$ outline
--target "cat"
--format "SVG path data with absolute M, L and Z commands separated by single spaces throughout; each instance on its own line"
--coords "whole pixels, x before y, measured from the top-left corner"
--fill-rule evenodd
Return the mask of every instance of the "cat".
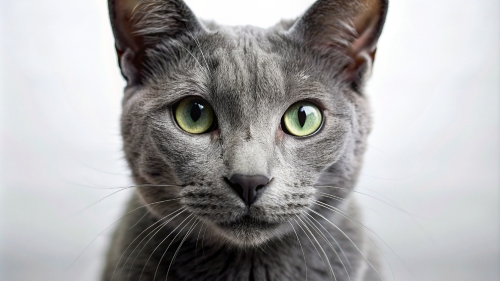
M 361 224 L 361 213 L 351 195 L 360 171 L 371 123 L 368 104 L 363 85 L 370 73 L 376 50 L 376 45 L 384 24 L 388 7 L 388 0 L 318 0 L 299 19 L 282 21 L 273 27 L 266 29 L 249 26 L 229 27 L 199 20 L 182 0 L 108 0 L 119 65 L 127 84 L 124 93 L 121 126 L 124 152 L 135 183 L 135 190 L 124 216 L 113 235 L 101 280 L 191 280 L 384 280 L 381 266 Z

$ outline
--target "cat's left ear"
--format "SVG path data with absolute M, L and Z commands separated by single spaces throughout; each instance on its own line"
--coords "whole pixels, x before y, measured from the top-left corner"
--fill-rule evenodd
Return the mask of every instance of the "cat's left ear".
M 309 9 L 290 29 L 290 34 L 300 40 L 305 41 L 306 45 L 323 55 L 328 56 L 334 53 L 340 53 L 346 55 L 347 59 L 343 69 L 345 78 L 354 82 L 363 78 L 364 74 L 370 70 L 374 60 L 376 51 L 376 45 L 384 24 L 388 8 L 388 0 L 317 0 Z
M 119 62 L 122 73 L 129 85 L 139 84 L 148 68 L 146 55 L 148 50 L 161 42 L 165 42 L 177 40 L 183 36 L 187 36 L 205 31 L 204 27 L 185 3 L 181 0 L 108 0 L 109 9 L 111 24 L 115 39 L 115 44 Z

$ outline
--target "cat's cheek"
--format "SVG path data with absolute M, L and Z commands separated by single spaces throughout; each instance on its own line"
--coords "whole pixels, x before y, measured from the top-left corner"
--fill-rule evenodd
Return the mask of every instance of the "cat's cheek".
M 160 218 L 172 213 L 173 212 L 180 209 L 179 201 L 175 199 L 180 192 L 180 188 L 176 187 L 170 187 L 166 188 L 158 186 L 141 186 L 137 191 L 139 201 L 140 199 L 141 206 L 145 206 L 152 215 L 158 218 Z

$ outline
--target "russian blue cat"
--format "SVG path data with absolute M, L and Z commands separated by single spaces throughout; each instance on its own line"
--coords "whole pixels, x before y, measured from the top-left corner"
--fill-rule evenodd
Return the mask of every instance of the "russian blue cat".
M 362 87 L 371 70 L 388 7 L 387 0 L 318 0 L 298 19 L 281 22 L 268 29 L 247 26 L 229 27 L 199 20 L 182 0 L 109 0 L 110 15 L 120 67 L 127 84 L 124 95 L 121 125 L 125 155 L 136 186 L 125 216 L 112 237 L 102 280 L 324 280 L 383 280 L 377 258 L 361 225 L 360 211 L 351 195 L 360 171 L 370 125 L 369 105 Z

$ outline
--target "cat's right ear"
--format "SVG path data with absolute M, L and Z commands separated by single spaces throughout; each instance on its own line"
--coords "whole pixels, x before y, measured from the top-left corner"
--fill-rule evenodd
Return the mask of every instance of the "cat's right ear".
M 180 36 L 194 33 L 205 30 L 203 26 L 185 3 L 181 0 L 108 0 L 109 9 L 111 24 L 115 39 L 115 45 L 122 74 L 127 81 L 128 85 L 140 84 L 147 68 L 146 54 L 148 49 L 154 47 L 156 44 L 170 40 L 174 40 Z

